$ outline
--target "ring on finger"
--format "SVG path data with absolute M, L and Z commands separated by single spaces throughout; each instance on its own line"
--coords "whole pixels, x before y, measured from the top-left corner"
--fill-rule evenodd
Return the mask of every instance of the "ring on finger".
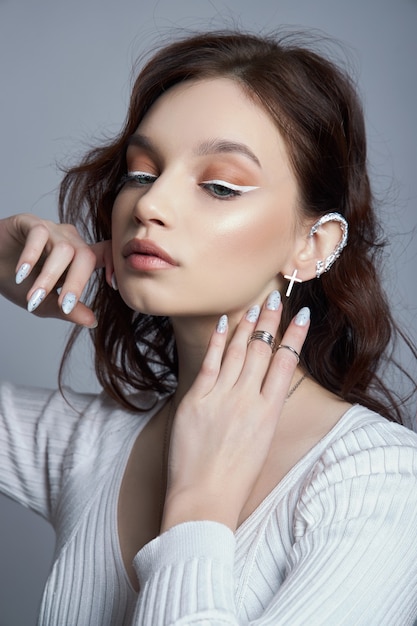
M 298 364 L 300 361 L 300 356 L 299 354 L 292 346 L 284 344 L 279 344 L 275 351 L 277 351 L 280 349 L 286 349 L 292 352 L 296 358 Z
M 272 334 L 266 331 L 261 330 L 257 330 L 252 332 L 248 339 L 248 345 L 253 341 L 258 340 L 262 341 L 268 344 L 271 348 L 272 353 L 276 352 L 275 351 L 275 339 Z

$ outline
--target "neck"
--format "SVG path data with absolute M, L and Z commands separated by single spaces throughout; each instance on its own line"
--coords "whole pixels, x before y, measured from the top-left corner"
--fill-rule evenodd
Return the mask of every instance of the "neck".
M 207 350 L 208 345 L 211 335 L 214 330 L 217 323 L 217 318 L 210 317 L 198 318 L 184 318 L 172 318 L 178 356 L 178 384 L 176 392 L 176 405 L 179 402 L 192 385 L 200 369 Z M 229 337 L 232 336 L 235 326 L 229 323 Z

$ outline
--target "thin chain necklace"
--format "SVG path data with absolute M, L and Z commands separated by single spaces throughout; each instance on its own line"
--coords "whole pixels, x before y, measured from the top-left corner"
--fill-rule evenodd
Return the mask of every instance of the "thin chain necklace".
M 169 407 L 164 430 L 161 469 L 161 478 L 160 482 L 161 486 L 160 499 L 159 522 L 159 526 L 161 526 L 165 501 L 167 486 L 167 469 L 171 427 L 176 409 L 177 409 L 173 396 L 169 402 Z M 291 397 L 308 375 L 304 373 L 289 391 L 286 397 L 285 402 Z
M 305 379 L 307 376 L 307 374 L 303 374 L 300 378 L 289 391 L 286 397 L 285 402 L 289 401 L 288 400 L 298 388 Z

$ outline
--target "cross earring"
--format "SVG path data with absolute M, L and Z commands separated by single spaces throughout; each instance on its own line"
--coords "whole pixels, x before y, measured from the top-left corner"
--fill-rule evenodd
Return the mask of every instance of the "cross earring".
M 290 295 L 295 282 L 299 283 L 303 283 L 301 279 L 297 278 L 297 274 L 298 270 L 294 269 L 293 273 L 291 276 L 287 275 L 284 275 L 284 278 L 290 281 L 288 285 L 286 293 L 286 297 L 289 297 Z

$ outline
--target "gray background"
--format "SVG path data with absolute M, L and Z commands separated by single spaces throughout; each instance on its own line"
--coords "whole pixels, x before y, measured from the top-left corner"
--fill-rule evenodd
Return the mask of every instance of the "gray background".
M 415 242 L 417 185 L 417 100 L 416 77 L 417 49 L 417 0 L 249 0 L 207 1 L 73 0 L 0 0 L 0 127 L 1 149 L 0 161 L 1 217 L 23 210 L 56 219 L 56 190 L 60 177 L 57 163 L 67 163 L 96 137 L 117 130 L 124 118 L 133 62 L 139 54 L 175 28 L 214 28 L 236 24 L 259 32 L 283 25 L 299 28 L 317 28 L 340 40 L 347 46 L 355 67 L 366 110 L 372 177 L 378 197 L 384 197 L 383 218 L 391 244 L 384 279 L 395 309 L 413 336 L 417 337 L 417 299 L 415 273 L 417 247 Z M 0 626 L 33 625 L 53 549 L 53 533 L 43 520 L 1 496 L 0 501 Z M 58 363 L 68 328 L 64 322 L 39 320 L 4 301 L 0 301 L 0 377 L 19 383 L 55 387 Z M 87 339 L 80 346 L 73 361 L 70 384 L 80 390 L 97 388 L 92 373 Z

